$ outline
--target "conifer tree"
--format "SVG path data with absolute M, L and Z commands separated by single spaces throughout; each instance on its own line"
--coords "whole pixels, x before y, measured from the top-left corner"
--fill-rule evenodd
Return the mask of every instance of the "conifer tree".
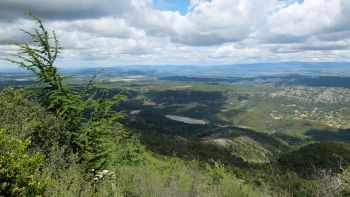
M 106 153 L 104 146 L 104 139 L 111 131 L 113 127 L 117 126 L 116 121 L 124 114 L 114 111 L 113 107 L 127 98 L 121 93 L 112 96 L 108 90 L 99 90 L 96 86 L 96 75 L 91 79 L 84 88 L 73 88 L 68 86 L 63 83 L 67 77 L 60 75 L 56 66 L 56 60 L 62 49 L 55 32 L 49 33 L 40 18 L 30 14 L 36 24 L 33 32 L 21 30 L 31 38 L 31 42 L 16 44 L 19 49 L 19 53 L 14 55 L 14 59 L 5 59 L 18 65 L 23 68 L 32 71 L 36 78 L 38 94 L 41 103 L 50 111 L 65 122 L 65 128 L 70 135 L 70 140 L 64 144 L 72 152 L 78 155 L 82 163 L 85 163 L 87 168 L 92 168 L 97 169 L 103 166 Z

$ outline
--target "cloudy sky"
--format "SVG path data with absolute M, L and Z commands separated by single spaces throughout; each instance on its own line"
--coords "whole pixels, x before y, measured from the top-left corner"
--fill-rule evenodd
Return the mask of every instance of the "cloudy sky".
M 211 65 L 258 62 L 309 61 L 350 61 L 350 0 L 128 0 L 0 0 L 0 57 L 5 57 L 15 52 L 16 48 L 8 43 L 13 42 L 26 42 L 27 38 L 18 30 L 21 28 L 31 30 L 33 23 L 24 13 L 29 10 L 34 14 L 42 18 L 49 29 L 54 29 L 58 35 L 64 50 L 58 63 L 62 67 L 76 67 L 126 65 L 183 65 L 199 65 L 204 64 Z M 10 65 L 6 62 L 0 61 L 1 68 Z

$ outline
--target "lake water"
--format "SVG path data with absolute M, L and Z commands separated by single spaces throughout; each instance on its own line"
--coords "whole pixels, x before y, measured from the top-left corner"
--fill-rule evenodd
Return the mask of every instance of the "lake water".
M 172 120 L 182 122 L 188 124 L 197 124 L 202 125 L 207 124 L 207 122 L 203 120 L 195 119 L 187 117 L 179 116 L 170 115 L 166 115 L 165 117 Z
M 136 115 L 140 113 L 142 111 L 140 110 L 133 110 L 129 113 L 132 115 Z

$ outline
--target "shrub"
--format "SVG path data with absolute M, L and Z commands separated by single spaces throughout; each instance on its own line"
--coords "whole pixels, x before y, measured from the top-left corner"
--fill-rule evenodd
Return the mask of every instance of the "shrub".
M 223 165 L 219 162 L 214 162 L 214 164 L 212 166 L 208 164 L 206 164 L 205 173 L 207 177 L 207 181 L 210 186 L 218 185 L 221 184 L 222 181 L 224 177 L 225 173 L 225 169 Z
M 29 142 L 28 148 L 37 150 L 43 153 L 47 158 L 52 147 L 57 144 L 57 146 L 64 146 L 70 138 L 69 133 L 64 128 L 64 122 L 56 117 L 51 113 L 49 113 L 41 106 L 37 102 L 27 99 L 28 92 L 22 89 L 16 90 L 12 88 L 7 88 L 0 91 L 0 124 L 5 133 L 15 136 L 21 140 Z
M 39 153 L 31 154 L 27 154 L 26 149 L 29 142 L 24 142 L 20 140 L 13 136 L 6 135 L 3 130 L 0 130 L 0 196 L 20 196 L 35 195 L 40 193 L 41 191 L 40 183 L 35 178 L 41 167 L 43 157 Z

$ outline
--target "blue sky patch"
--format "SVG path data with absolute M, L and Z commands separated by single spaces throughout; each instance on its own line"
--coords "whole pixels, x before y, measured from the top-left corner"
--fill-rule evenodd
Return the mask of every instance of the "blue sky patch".
M 185 15 L 187 13 L 187 9 L 190 3 L 190 0 L 154 0 L 154 8 L 160 10 L 165 10 L 178 11 L 183 15 Z

